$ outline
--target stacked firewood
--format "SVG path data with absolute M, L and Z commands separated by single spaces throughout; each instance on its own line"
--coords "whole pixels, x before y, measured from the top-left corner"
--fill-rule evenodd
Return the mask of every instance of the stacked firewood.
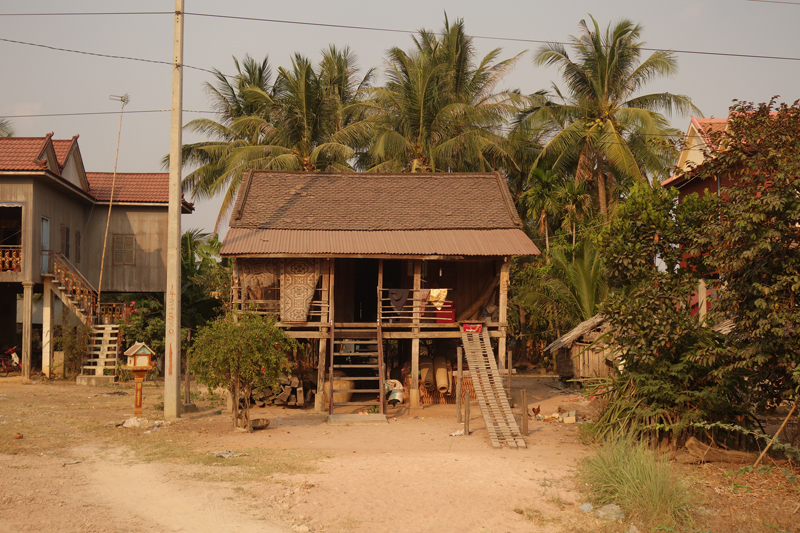
M 316 383 L 298 376 L 284 376 L 279 379 L 279 386 L 276 390 L 272 387 L 258 388 L 254 388 L 251 394 L 251 405 L 259 407 L 264 407 L 268 405 L 292 406 L 303 407 L 313 404 L 314 395 L 316 394 Z

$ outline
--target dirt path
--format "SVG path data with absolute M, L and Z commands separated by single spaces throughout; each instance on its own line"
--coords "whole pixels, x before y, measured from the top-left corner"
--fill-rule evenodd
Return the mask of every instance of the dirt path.
M 324 415 L 307 410 L 267 408 L 254 413 L 271 419 L 269 429 L 250 434 L 232 433 L 229 418 L 212 405 L 200 404 L 206 409 L 159 430 L 117 428 L 115 424 L 131 416 L 130 385 L 101 389 L 79 387 L 71 383 L 36 383 L 27 385 L 3 379 L 0 390 L 0 531 L 104 532 L 141 531 L 292 531 L 366 532 L 428 531 L 543 532 L 598 530 L 594 520 L 577 509 L 581 499 L 572 478 L 576 463 L 588 450 L 576 439 L 576 427 L 553 423 L 532 423 L 527 450 L 492 449 L 479 410 L 474 407 L 471 419 L 472 436 L 450 437 L 459 427 L 453 406 L 433 406 L 408 412 L 407 407 L 391 411 L 388 426 L 328 426 Z M 547 412 L 570 407 L 575 398 L 544 390 L 530 395 Z M 161 390 L 152 386 L 145 389 L 145 418 L 158 419 L 161 413 L 150 408 L 158 399 Z M 209 452 L 228 449 L 248 455 L 232 459 L 215 459 Z M 12 438 L 17 431 L 25 436 L 20 441 Z

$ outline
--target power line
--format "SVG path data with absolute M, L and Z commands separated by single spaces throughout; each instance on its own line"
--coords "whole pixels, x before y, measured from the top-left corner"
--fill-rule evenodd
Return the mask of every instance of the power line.
M 119 113 L 112 111 L 105 112 L 85 112 L 63 113 L 39 114 L 11 115 L 3 115 L 4 118 L 26 118 L 49 117 L 76 116 L 107 115 L 116 115 Z M 126 114 L 164 113 L 172 111 L 168 109 L 162 110 L 147 110 L 127 111 Z M 191 113 L 212 114 L 216 114 L 212 111 L 190 110 L 183 110 L 183 112 Z
M 374 31 L 388 33 L 416 34 L 419 30 L 410 30 L 372 26 L 364 26 L 337 24 L 242 16 L 187 12 L 183 14 L 190 16 L 282 24 L 365 31 Z M 702 55 L 756 59 L 784 60 L 789 61 L 800 61 L 800 57 L 763 55 L 759 54 L 747 54 L 724 52 L 716 52 L 682 49 L 667 50 L 679 54 Z M 0 16 L 62 16 L 143 15 L 174 15 L 174 12 L 89 12 L 83 13 L 53 12 L 51 13 L 2 13 Z M 542 44 L 559 44 L 567 46 L 573 44 L 569 42 L 548 40 L 472 35 L 476 39 L 497 41 Z M 59 50 L 113 58 L 118 58 L 157 63 L 172 64 L 166 62 L 68 50 L 3 39 L 4 41 L 15 42 Z M 780 3 L 800 5 L 796 2 L 773 0 L 746 0 L 751 2 L 774 3 Z M 656 48 L 642 47 L 641 50 L 650 51 L 668 51 L 664 48 Z M 217 74 L 211 70 L 185 65 L 185 67 Z
M 800 5 L 800 2 L 783 1 L 777 0 L 745 0 L 750 2 L 769 3 L 779 4 L 796 5 Z
M 148 59 L 126 56 L 122 56 L 91 52 L 62 48 L 36 43 L 26 42 L 3 38 L 0 38 L 0 41 L 43 48 L 52 50 L 106 58 L 115 59 L 121 59 L 149 63 L 160 64 L 172 66 L 172 62 Z M 201 71 L 217 75 L 215 71 L 199 67 L 196 67 L 184 64 L 183 67 Z

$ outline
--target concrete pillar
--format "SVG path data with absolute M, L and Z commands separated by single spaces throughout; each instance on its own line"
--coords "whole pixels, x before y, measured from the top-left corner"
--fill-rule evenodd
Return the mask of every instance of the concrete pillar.
M 315 412 L 324 412 L 324 388 L 326 368 L 327 339 L 321 338 L 323 339 L 319 339 L 319 356 L 317 386 L 317 392 L 315 396 Z
M 174 39 L 174 48 L 172 79 L 172 94 L 170 136 L 169 192 L 167 259 L 167 284 L 165 298 L 166 324 L 165 328 L 164 403 L 164 417 L 168 419 L 179 418 L 181 413 L 180 385 L 181 377 L 181 273 L 180 269 L 181 227 L 181 173 L 182 117 L 184 4 L 183 0 L 175 0 Z
M 22 353 L 22 374 L 25 379 L 30 379 L 31 369 L 32 345 L 32 300 L 34 283 L 29 281 L 22 282 L 23 288 L 23 330 Z
M 52 281 L 50 277 L 44 276 L 43 279 L 44 286 L 43 295 L 43 303 L 42 356 L 42 372 L 49 377 L 51 376 L 52 356 L 52 324 L 53 320 L 52 307 L 53 298 L 52 297 L 51 285 Z

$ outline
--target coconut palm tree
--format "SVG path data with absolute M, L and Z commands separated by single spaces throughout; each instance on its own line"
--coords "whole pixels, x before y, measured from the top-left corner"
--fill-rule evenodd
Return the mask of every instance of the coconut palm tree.
M 208 135 L 213 140 L 185 146 L 183 151 L 184 163 L 198 167 L 184 178 L 184 186 L 190 190 L 193 198 L 209 198 L 225 193 L 217 224 L 231 208 L 245 169 L 280 170 L 349 170 L 348 159 L 354 156 L 354 150 L 330 137 L 359 116 L 350 109 L 370 83 L 373 75 L 371 70 L 360 80 L 356 77 L 358 69 L 355 55 L 348 48 L 340 49 L 332 46 L 322 52 L 323 58 L 316 69 L 306 57 L 297 54 L 293 57 L 291 68 L 279 68 L 273 84 L 267 59 L 258 64 L 247 56 L 241 65 L 236 61 L 237 74 L 232 83 L 217 70 L 217 85 L 208 87 L 214 108 L 220 115 L 220 120 L 198 119 L 187 124 L 187 129 Z
M 687 96 L 668 93 L 638 94 L 649 81 L 674 74 L 677 68 L 676 56 L 670 51 L 656 51 L 642 62 L 641 26 L 624 19 L 602 31 L 595 19 L 591 17 L 591 25 L 581 20 L 581 34 L 571 38 L 575 59 L 571 58 L 563 44 L 551 43 L 541 46 L 535 57 L 535 64 L 559 67 L 567 89 L 566 96 L 555 85 L 552 92 L 540 92 L 530 96 L 530 105 L 518 118 L 517 122 L 531 128 L 544 130 L 550 137 L 537 163 L 558 172 L 573 171 L 579 180 L 588 181 L 596 193 L 600 211 L 604 216 L 608 214 L 607 192 L 614 182 L 622 183 L 663 176 L 677 156 L 677 151 L 664 141 L 673 134 L 665 117 L 673 112 L 701 114 Z
M 6 118 L 0 117 L 0 137 L 10 137 L 14 135 L 13 127 L 10 121 Z
M 591 207 L 592 199 L 586 188 L 585 182 L 578 181 L 577 179 L 569 179 L 557 185 L 553 193 L 554 197 L 554 201 L 558 206 L 557 210 L 563 212 L 564 215 L 562 227 L 571 233 L 572 237 L 572 247 L 576 246 L 577 224 L 578 220 L 589 214 Z
M 536 221 L 539 229 L 539 235 L 545 238 L 546 258 L 550 262 L 549 253 L 550 249 L 549 236 L 549 226 L 548 215 L 553 215 L 559 213 L 562 207 L 557 196 L 561 179 L 552 172 L 535 167 L 531 172 L 527 189 L 520 198 L 520 202 L 527 215 L 527 219 Z
M 362 104 L 366 118 L 337 134 L 348 145 L 363 143 L 365 148 L 360 154 L 358 167 L 375 172 L 476 171 L 497 168 L 500 162 L 510 160 L 501 133 L 507 119 L 514 114 L 519 96 L 509 92 L 495 92 L 496 86 L 517 61 L 520 55 L 504 60 L 497 60 L 502 50 L 496 49 L 477 61 L 472 39 L 465 32 L 463 20 L 457 20 L 452 26 L 446 18 L 443 30 L 438 33 L 422 30 L 414 38 L 415 47 L 408 52 L 396 47 L 387 52 L 386 85 L 371 90 L 371 99 Z

